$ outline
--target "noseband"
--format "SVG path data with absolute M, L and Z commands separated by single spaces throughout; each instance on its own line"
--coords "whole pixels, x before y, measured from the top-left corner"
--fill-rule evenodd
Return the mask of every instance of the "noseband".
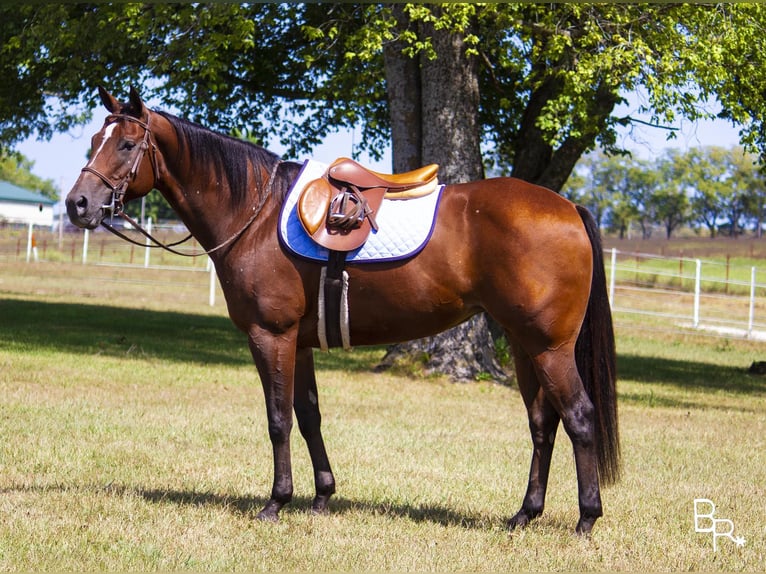
M 111 203 L 102 206 L 111 216 L 122 213 L 123 205 L 123 199 L 129 183 L 135 179 L 141 162 L 146 152 L 150 150 L 149 155 L 153 170 L 155 183 L 159 177 L 159 173 L 156 158 L 157 146 L 151 140 L 151 131 L 149 123 L 149 118 L 144 122 L 132 116 L 125 114 L 113 114 L 107 117 L 106 122 L 108 124 L 121 119 L 135 123 L 144 128 L 145 132 L 142 142 L 136 149 L 130 170 L 121 180 L 115 183 L 107 176 L 95 169 L 89 166 L 82 168 L 81 172 L 88 172 L 97 176 L 112 192 Z

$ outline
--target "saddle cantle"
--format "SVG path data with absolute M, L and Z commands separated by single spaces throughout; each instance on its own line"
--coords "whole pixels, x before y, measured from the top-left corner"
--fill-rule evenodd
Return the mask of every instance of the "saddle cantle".
M 360 188 L 371 188 L 380 187 L 386 189 L 386 199 L 401 199 L 417 197 L 428 194 L 433 191 L 438 183 L 437 177 L 438 165 L 432 164 L 410 171 L 397 174 L 384 174 L 371 170 L 348 158 L 338 158 L 328 169 L 328 175 L 337 181 L 349 183 Z
M 324 175 L 309 182 L 302 191 L 297 204 L 298 217 L 307 234 L 320 245 L 332 251 L 352 251 L 365 243 L 372 229 L 377 230 L 376 216 L 384 198 L 402 200 L 425 196 L 435 190 L 438 184 L 437 176 L 438 165 L 434 164 L 409 172 L 397 174 L 383 174 L 368 169 L 348 158 L 339 158 L 329 166 Z

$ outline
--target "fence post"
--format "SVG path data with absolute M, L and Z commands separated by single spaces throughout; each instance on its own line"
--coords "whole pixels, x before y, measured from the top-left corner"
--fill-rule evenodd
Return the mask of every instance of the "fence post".
M 751 267 L 750 295 L 749 302 L 748 332 L 747 330 L 748 337 L 752 336 L 753 327 L 754 319 L 755 297 L 756 289 L 756 267 Z
M 215 296 L 216 278 L 216 274 L 215 267 L 211 258 L 208 259 L 209 275 L 209 304 L 211 307 L 215 305 Z
M 695 278 L 694 298 L 693 321 L 693 325 L 696 329 L 699 325 L 699 317 L 701 278 L 701 262 L 700 258 L 695 260 L 696 265 Z
M 150 255 L 150 240 L 148 237 L 145 239 L 145 243 L 146 247 L 145 250 L 144 267 L 147 268 L 149 267 Z M 150 234 L 152 233 L 152 218 L 148 216 L 147 221 L 147 233 Z
M 82 263 L 83 265 L 87 263 L 88 248 L 89 240 L 89 229 L 86 228 L 84 231 L 83 245 L 82 252 Z
M 609 295 L 610 305 L 612 308 L 614 304 L 615 290 L 616 268 L 617 254 L 617 250 L 613 247 L 611 250 L 611 261 L 610 278 Z
M 28 229 L 27 245 L 26 256 L 26 263 L 30 262 L 32 252 L 32 248 L 33 230 L 34 224 L 30 221 Z

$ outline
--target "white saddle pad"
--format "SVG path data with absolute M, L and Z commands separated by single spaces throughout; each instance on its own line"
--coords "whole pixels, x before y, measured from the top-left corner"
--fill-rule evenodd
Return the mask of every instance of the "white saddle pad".
M 372 230 L 368 239 L 361 247 L 348 253 L 346 261 L 352 263 L 391 261 L 406 259 L 418 253 L 426 245 L 432 233 L 435 220 L 435 216 L 444 185 L 425 197 L 405 200 L 384 200 L 375 218 L 379 228 L 377 232 Z M 308 182 L 321 176 L 326 172 L 328 165 L 314 160 L 306 160 L 298 177 L 293 184 L 283 205 L 279 223 L 279 237 L 284 246 L 295 255 L 312 260 L 324 262 L 328 260 L 329 251 L 315 242 L 305 231 L 299 220 L 296 207 L 300 193 Z

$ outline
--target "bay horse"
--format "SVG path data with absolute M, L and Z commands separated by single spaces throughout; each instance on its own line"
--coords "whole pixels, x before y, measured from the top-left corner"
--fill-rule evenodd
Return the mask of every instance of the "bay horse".
M 547 189 L 514 178 L 495 178 L 444 187 L 431 240 L 420 253 L 404 261 L 347 266 L 351 340 L 355 346 L 392 343 L 430 336 L 460 323 L 477 313 L 486 312 L 502 326 L 512 348 L 519 388 L 527 411 L 533 447 L 527 490 L 520 509 L 508 522 L 509 529 L 523 527 L 542 513 L 555 437 L 560 421 L 572 442 L 578 486 L 579 518 L 575 532 L 587 535 L 602 512 L 600 486 L 618 480 L 620 464 L 616 398 L 615 346 L 599 230 L 590 212 Z M 65 200 L 69 217 L 78 227 L 93 229 L 127 203 L 157 188 L 213 260 L 233 324 L 245 333 L 264 391 L 273 457 L 273 484 L 269 500 L 256 516 L 276 522 L 280 510 L 293 496 L 290 443 L 294 412 L 313 465 L 315 489 L 312 512 L 325 512 L 336 485 L 322 436 L 312 349 L 318 347 L 318 294 L 322 264 L 289 255 L 277 237 L 277 221 L 287 191 L 300 169 L 300 164 L 285 161 L 261 147 L 223 135 L 162 111 L 149 110 L 133 87 L 126 103 L 99 87 L 99 95 L 109 114 L 102 129 L 93 136 L 91 156 Z

